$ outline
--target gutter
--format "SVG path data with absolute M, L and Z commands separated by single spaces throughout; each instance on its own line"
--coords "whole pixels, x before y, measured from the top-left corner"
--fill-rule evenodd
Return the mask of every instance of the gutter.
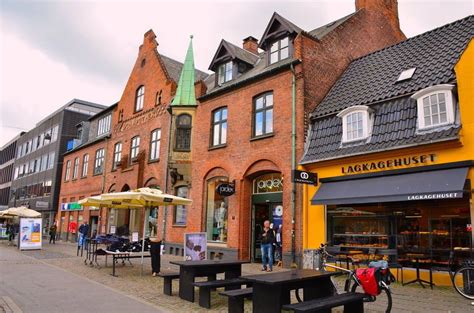
M 172 140 L 173 118 L 173 112 L 170 104 L 170 108 L 169 106 L 168 111 L 170 114 L 170 119 L 168 137 L 168 144 L 167 159 L 166 166 L 165 187 L 165 193 L 168 193 L 169 183 L 170 167 Z M 166 242 L 166 230 L 167 224 L 168 206 L 164 207 L 163 219 L 162 240 L 162 245 L 164 246 Z
M 291 63 L 290 68 L 292 75 L 292 131 L 291 135 L 292 141 L 292 159 L 291 168 L 293 173 L 296 168 L 296 75 L 293 63 Z M 296 254 L 295 247 L 296 249 L 295 226 L 296 204 L 296 183 L 292 180 L 291 205 L 291 221 L 292 225 L 291 236 L 291 268 L 297 268 L 296 259 Z

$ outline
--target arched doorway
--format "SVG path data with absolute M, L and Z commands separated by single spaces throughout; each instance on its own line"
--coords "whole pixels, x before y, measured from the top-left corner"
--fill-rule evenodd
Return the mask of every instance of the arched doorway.
M 252 235 L 251 256 L 253 261 L 261 261 L 261 245 L 260 234 L 263 228 L 263 224 L 265 220 L 269 220 L 276 231 L 283 223 L 283 207 L 282 203 L 283 185 L 283 178 L 280 172 L 265 172 L 255 175 L 252 181 L 252 187 L 251 206 L 252 210 L 251 223 Z

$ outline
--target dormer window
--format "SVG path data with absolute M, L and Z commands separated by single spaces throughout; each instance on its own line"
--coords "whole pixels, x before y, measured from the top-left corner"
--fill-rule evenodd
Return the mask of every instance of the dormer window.
M 224 83 L 229 81 L 232 80 L 233 66 L 232 60 L 228 62 L 218 66 L 218 84 L 221 85 Z
M 353 106 L 346 109 L 340 112 L 337 116 L 342 118 L 342 124 L 343 128 L 342 141 L 344 143 L 357 141 L 366 139 L 370 137 L 372 131 L 373 119 L 372 115 L 372 111 L 369 107 L 365 106 Z
M 452 91 L 454 87 L 453 85 L 445 84 L 425 88 L 411 96 L 417 101 L 418 123 L 418 129 L 421 130 L 439 127 L 441 126 L 453 124 L 455 120 L 454 109 L 454 102 Z
M 271 44 L 270 49 L 270 64 L 272 64 L 280 61 L 289 57 L 289 38 L 285 37 Z

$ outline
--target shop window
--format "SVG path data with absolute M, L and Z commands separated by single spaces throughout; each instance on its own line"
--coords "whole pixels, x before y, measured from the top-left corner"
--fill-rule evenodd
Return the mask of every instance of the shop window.
M 352 142 L 361 140 L 365 140 L 371 136 L 373 121 L 373 116 L 372 111 L 369 107 L 365 106 L 352 106 L 341 111 L 337 116 L 342 118 L 342 130 L 343 128 L 342 141 L 343 143 Z
M 180 151 L 190 151 L 191 145 L 191 137 L 192 119 L 191 115 L 187 114 L 182 114 L 177 117 L 176 124 L 176 137 L 175 150 Z
M 447 125 L 453 124 L 455 120 L 454 107 L 455 102 L 452 93 L 453 85 L 444 84 L 430 87 L 417 92 L 411 97 L 417 101 L 418 123 L 418 129 L 421 130 L 434 128 Z
M 182 205 L 177 205 L 176 207 L 175 205 L 174 216 L 174 224 L 177 225 L 186 225 L 186 206 Z M 186 186 L 181 186 L 176 188 L 176 196 L 184 198 L 188 198 L 188 187 Z
M 268 193 L 281 192 L 283 191 L 283 178 L 280 173 L 271 173 L 265 174 L 260 176 L 253 181 L 253 193 L 256 194 Z
M 217 186 L 221 183 L 228 182 L 228 179 L 223 177 L 216 177 L 218 178 L 213 178 L 207 181 L 207 185 L 206 206 L 207 210 L 206 219 L 206 231 L 208 240 L 219 242 L 227 242 L 228 218 L 227 214 L 228 208 L 228 202 L 227 197 L 222 196 L 217 193 Z
M 212 117 L 212 130 L 211 128 L 212 133 L 211 137 L 212 139 L 211 146 L 218 146 L 226 144 L 227 132 L 227 107 L 223 107 L 218 109 L 213 112 Z
M 273 92 L 269 92 L 254 98 L 253 119 L 253 137 L 257 137 L 272 134 L 273 132 Z

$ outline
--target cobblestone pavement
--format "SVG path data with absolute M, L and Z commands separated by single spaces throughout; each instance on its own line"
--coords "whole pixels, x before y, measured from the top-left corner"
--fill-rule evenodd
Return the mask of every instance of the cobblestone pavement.
M 98 260 L 101 267 L 84 265 L 84 257 L 76 257 L 76 245 L 60 242 L 55 245 L 45 245 L 42 251 L 24 251 L 23 253 L 50 264 L 95 281 L 133 296 L 138 297 L 169 312 L 227 312 L 227 300 L 223 297 L 213 294 L 212 299 L 212 310 L 201 309 L 197 303 L 190 303 L 177 297 L 178 281 L 173 282 L 173 296 L 167 296 L 162 293 L 163 287 L 162 278 L 151 276 L 150 258 L 145 258 L 144 275 L 140 276 L 141 270 L 140 259 L 132 260 L 133 265 L 117 266 L 117 277 L 111 276 L 111 262 L 109 258 L 108 267 L 104 267 L 104 256 Z M 441 312 L 474 312 L 474 308 L 469 300 L 465 300 L 450 287 L 436 287 L 432 290 L 428 288 L 424 289 L 417 285 L 402 286 L 396 283 L 392 285 L 393 301 L 393 307 L 392 312 L 428 312 L 432 313 Z M 181 260 L 181 257 L 166 255 L 162 257 L 162 271 L 177 271 L 177 267 L 168 263 L 173 260 Z M 366 312 L 384 312 L 384 302 L 381 297 L 377 302 L 366 305 Z M 261 273 L 259 264 L 244 264 L 243 269 L 243 275 Z M 247 301 L 245 305 L 245 312 L 251 312 L 251 301 Z M 275 271 L 285 270 L 276 268 Z M 196 290 L 196 300 L 198 295 Z M 336 308 L 335 312 L 340 312 Z

